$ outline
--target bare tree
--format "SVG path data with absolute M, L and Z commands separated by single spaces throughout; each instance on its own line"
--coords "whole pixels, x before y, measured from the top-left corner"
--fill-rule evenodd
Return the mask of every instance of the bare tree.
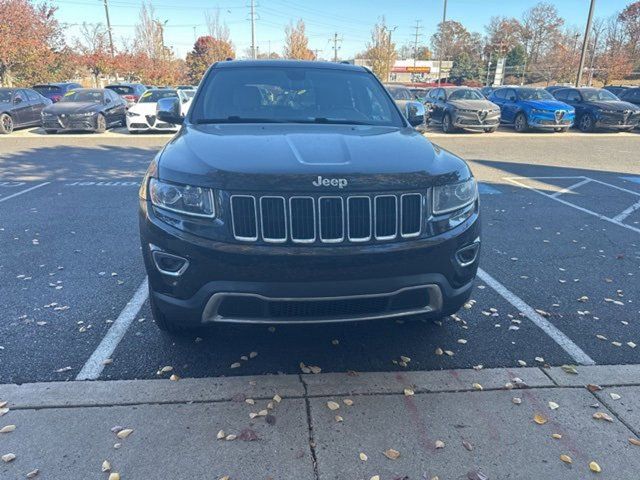
M 163 25 L 155 16 L 155 11 L 152 5 L 143 2 L 141 8 L 139 16 L 139 21 L 135 27 L 135 35 L 134 46 L 136 51 L 145 54 L 152 59 L 163 58 L 166 54 L 163 42 Z
M 224 42 L 230 43 L 230 32 L 228 27 L 225 22 L 221 22 L 220 17 L 220 8 L 217 8 L 213 11 L 205 11 L 205 21 L 210 38 L 211 37 L 217 40 Z
M 292 22 L 286 27 L 285 31 L 286 39 L 285 37 L 284 57 L 292 59 L 315 60 L 315 56 L 314 52 L 308 48 L 308 38 L 305 31 L 305 25 L 303 20 L 300 18 L 295 26 Z

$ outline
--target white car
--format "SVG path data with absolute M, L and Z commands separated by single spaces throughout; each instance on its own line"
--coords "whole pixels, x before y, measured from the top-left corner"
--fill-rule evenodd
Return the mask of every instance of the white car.
M 173 132 L 177 132 L 180 127 L 176 125 L 162 122 L 157 119 L 156 112 L 156 105 L 158 101 L 163 98 L 174 97 L 180 98 L 179 92 L 174 89 L 152 89 L 144 92 L 140 97 L 137 103 L 130 107 L 126 114 L 126 122 L 128 130 L 131 133 L 156 131 Z
M 195 89 L 186 89 L 182 88 L 177 90 L 178 96 L 180 100 L 181 106 L 181 115 L 184 116 L 188 113 L 188 110 L 191 104 L 196 91 Z

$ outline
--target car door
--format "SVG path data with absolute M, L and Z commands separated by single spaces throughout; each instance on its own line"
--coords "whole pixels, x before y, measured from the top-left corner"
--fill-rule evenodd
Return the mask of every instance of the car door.
M 31 113 L 30 111 L 31 107 L 24 90 L 20 89 L 21 90 L 15 90 L 14 93 L 12 103 L 11 114 L 13 118 L 15 126 L 21 126 L 29 123 L 31 117 Z
M 506 123 L 514 123 L 516 114 L 518 110 L 517 97 L 516 91 L 512 88 L 508 88 L 504 90 L 504 103 L 501 107 L 502 111 L 502 115 Z
M 575 108 L 576 114 L 577 118 L 585 112 L 585 107 L 582 103 L 582 99 L 581 95 L 579 91 L 575 89 L 567 89 L 559 92 L 560 96 L 556 98 L 570 105 Z
M 435 102 L 436 94 L 438 89 L 434 88 L 434 89 L 430 90 L 426 96 L 425 99 L 425 108 L 429 117 L 429 120 L 431 120 L 435 117 L 433 112 L 435 107 Z
M 105 91 L 103 95 L 103 113 L 104 113 L 107 125 L 108 126 L 112 125 L 115 121 L 116 116 L 115 115 L 115 111 L 117 107 L 116 103 L 111 95 L 111 91 Z
M 114 103 L 114 122 L 119 123 L 125 124 L 125 120 L 127 108 L 127 102 L 115 93 L 110 91 L 110 94 Z
M 29 89 L 25 89 L 24 92 L 29 101 L 30 105 L 30 117 L 29 124 L 39 124 L 41 119 L 41 112 L 45 105 L 44 102 L 44 98 L 38 94 L 34 91 Z

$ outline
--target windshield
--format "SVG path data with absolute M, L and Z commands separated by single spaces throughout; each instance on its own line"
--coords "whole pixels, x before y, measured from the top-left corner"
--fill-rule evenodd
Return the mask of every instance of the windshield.
M 396 100 L 411 100 L 412 98 L 411 92 L 408 89 L 400 87 L 387 87 L 388 90 L 392 97 Z
M 144 92 L 140 98 L 138 103 L 155 103 L 162 98 L 177 97 L 177 92 L 174 90 L 149 90 Z
M 485 99 L 478 91 L 470 89 L 462 89 L 458 90 L 455 90 L 449 94 L 449 100 L 483 100 Z
M 71 91 L 66 94 L 62 98 L 59 102 L 83 102 L 102 103 L 103 99 L 103 95 L 101 91 L 93 90 L 80 90 L 78 91 Z
M 584 101 L 617 101 L 620 99 L 612 93 L 606 90 L 600 90 L 595 89 L 591 90 L 583 90 L 581 91 Z
M 42 94 L 47 94 L 62 93 L 62 88 L 58 86 L 52 85 L 37 85 L 31 88 Z
M 547 91 L 543 89 L 521 88 L 517 90 L 519 96 L 521 100 L 554 100 L 554 97 Z
M 369 73 L 321 68 L 279 67 L 245 68 L 220 68 L 206 79 L 192 109 L 190 120 L 195 123 L 255 123 L 272 122 L 295 123 L 328 123 L 403 126 L 402 119 L 378 82 Z
M 120 95 L 123 95 L 134 94 L 135 92 L 134 88 L 130 86 L 108 86 L 105 88 L 107 88 L 115 92 Z
M 0 103 L 7 103 L 11 101 L 12 95 L 12 91 L 10 90 L 0 90 Z

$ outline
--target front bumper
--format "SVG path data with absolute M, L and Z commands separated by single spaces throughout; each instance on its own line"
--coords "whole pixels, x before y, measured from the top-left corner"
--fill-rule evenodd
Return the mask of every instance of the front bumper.
M 46 117 L 42 117 L 42 127 L 47 130 L 51 129 L 52 130 L 65 131 L 63 130 L 72 131 L 95 131 L 97 127 L 96 123 L 97 115 L 91 116 L 70 116 L 60 117 L 62 116 Z
M 500 123 L 500 114 L 498 113 L 489 115 L 484 118 L 482 118 L 476 114 L 466 114 L 458 113 L 453 119 L 453 127 L 471 130 L 481 130 L 489 128 L 497 128 Z
M 562 116 L 562 118 L 556 118 L 554 111 L 549 113 L 539 114 L 529 114 L 527 119 L 529 127 L 539 129 L 545 129 L 570 128 L 575 122 L 575 113 L 567 113 Z
M 398 317 L 419 314 L 438 317 L 456 312 L 470 296 L 478 264 L 478 255 L 464 266 L 455 254 L 462 248 L 474 244 L 479 251 L 480 229 L 478 210 L 462 224 L 438 236 L 410 241 L 371 245 L 311 246 L 283 245 L 253 245 L 217 242 L 180 231 L 158 219 L 145 201 L 141 201 L 140 226 L 142 249 L 154 303 L 166 315 L 189 325 L 217 322 L 252 323 L 324 323 Z M 159 272 L 151 252 L 153 248 L 188 259 L 189 265 L 179 277 Z
M 126 126 L 129 131 L 146 132 L 153 131 L 176 132 L 180 129 L 177 125 L 154 121 L 151 123 L 143 116 L 131 116 L 127 115 L 126 120 Z

